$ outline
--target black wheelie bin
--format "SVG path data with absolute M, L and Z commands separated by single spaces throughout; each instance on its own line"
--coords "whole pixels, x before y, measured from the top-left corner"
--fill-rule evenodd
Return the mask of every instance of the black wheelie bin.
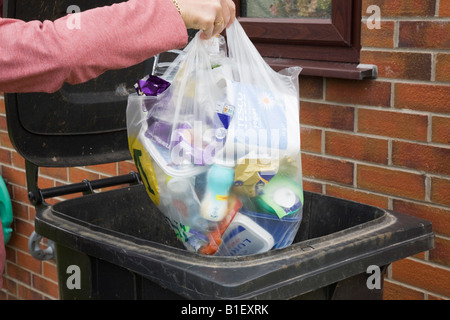
M 108 72 L 96 79 L 77 86 L 64 85 L 57 93 L 7 94 L 5 98 L 9 134 L 16 150 L 26 159 L 26 172 L 30 202 L 36 207 L 35 232 L 30 242 L 30 251 L 37 259 L 56 259 L 61 299 L 322 299 L 382 299 L 382 272 L 391 262 L 431 249 L 435 243 L 430 222 L 395 212 L 305 191 L 305 203 L 302 223 L 293 244 L 286 248 L 244 257 L 210 257 L 186 251 L 148 196 L 136 173 L 109 178 L 44 189 L 38 188 L 39 167 L 72 167 L 131 160 L 128 148 L 125 116 L 128 94 L 136 81 L 151 71 L 152 60 L 128 69 Z M 59 0 L 34 1 L 10 0 L 7 4 L 8 16 L 25 20 L 38 19 L 56 19 L 64 14 L 73 1 Z M 114 3 L 109 0 L 93 1 L 81 0 L 76 4 L 83 9 Z M 77 197 L 50 205 L 46 199 L 72 193 L 82 193 Z M 38 244 L 42 236 L 49 240 L 49 247 L 43 251 Z M 112 185 L 122 186 L 112 191 L 97 191 Z

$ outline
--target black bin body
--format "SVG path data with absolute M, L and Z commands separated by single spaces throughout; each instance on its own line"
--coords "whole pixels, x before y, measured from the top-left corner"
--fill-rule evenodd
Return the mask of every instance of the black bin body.
M 127 92 L 131 92 L 135 82 L 150 72 L 152 64 L 150 60 L 131 68 L 109 72 L 84 84 L 73 86 L 66 85 L 55 94 L 7 94 L 5 98 L 9 134 L 16 149 L 26 160 L 27 180 L 30 199 L 36 208 L 35 229 L 38 234 L 53 241 L 55 245 L 61 299 L 378 299 L 382 298 L 382 278 L 380 289 L 370 286 L 372 265 L 382 270 L 392 262 L 433 248 L 434 240 L 430 222 L 398 213 L 337 198 L 305 192 L 304 216 L 293 245 L 283 249 L 245 257 L 209 257 L 186 251 L 148 196 L 143 185 L 138 182 L 135 174 L 47 189 L 40 189 L 37 182 L 39 167 L 71 167 L 130 160 L 127 141 L 125 112 L 127 103 Z M 34 1 L 7 1 L 8 16 L 25 20 L 40 19 L 55 19 L 64 15 L 73 1 L 58 0 Z M 85 195 L 51 205 L 46 203 L 45 198 L 83 191 Z M 96 6 L 108 5 L 118 1 L 83 1 L 76 4 L 83 10 Z M 97 192 L 93 190 L 114 184 L 127 184 L 121 188 L 111 191 Z M 73 284 L 74 265 L 80 276 L 78 287 Z

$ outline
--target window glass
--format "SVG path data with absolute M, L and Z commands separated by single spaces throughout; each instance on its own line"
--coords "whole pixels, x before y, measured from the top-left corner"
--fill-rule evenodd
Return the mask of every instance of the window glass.
M 331 0 L 241 0 L 241 10 L 240 14 L 242 17 L 261 18 L 289 18 L 293 19 L 298 18 L 313 18 L 318 19 L 322 18 L 329 19 L 331 18 Z

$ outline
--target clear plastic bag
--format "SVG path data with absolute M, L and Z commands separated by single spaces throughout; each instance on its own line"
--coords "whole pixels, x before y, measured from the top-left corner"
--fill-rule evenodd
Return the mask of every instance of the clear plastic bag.
M 207 40 L 201 40 L 199 32 L 183 51 L 170 65 L 161 77 L 172 84 L 159 96 L 142 96 L 135 94 L 128 96 L 127 123 L 130 151 L 150 197 L 166 217 L 168 222 L 187 249 L 202 254 L 228 256 L 255 254 L 291 245 L 302 218 L 303 199 L 300 145 L 298 76 L 302 68 L 294 67 L 276 73 L 267 65 L 236 20 L 227 31 L 227 40 L 220 36 Z

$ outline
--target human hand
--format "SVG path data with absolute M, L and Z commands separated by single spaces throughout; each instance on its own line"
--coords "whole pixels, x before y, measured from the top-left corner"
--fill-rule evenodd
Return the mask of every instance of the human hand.
M 203 39 L 208 39 L 217 34 L 221 33 L 224 29 L 229 27 L 235 21 L 235 3 L 231 0 L 178 0 L 178 2 L 184 22 L 187 28 L 197 29 L 203 31 L 201 35 Z

